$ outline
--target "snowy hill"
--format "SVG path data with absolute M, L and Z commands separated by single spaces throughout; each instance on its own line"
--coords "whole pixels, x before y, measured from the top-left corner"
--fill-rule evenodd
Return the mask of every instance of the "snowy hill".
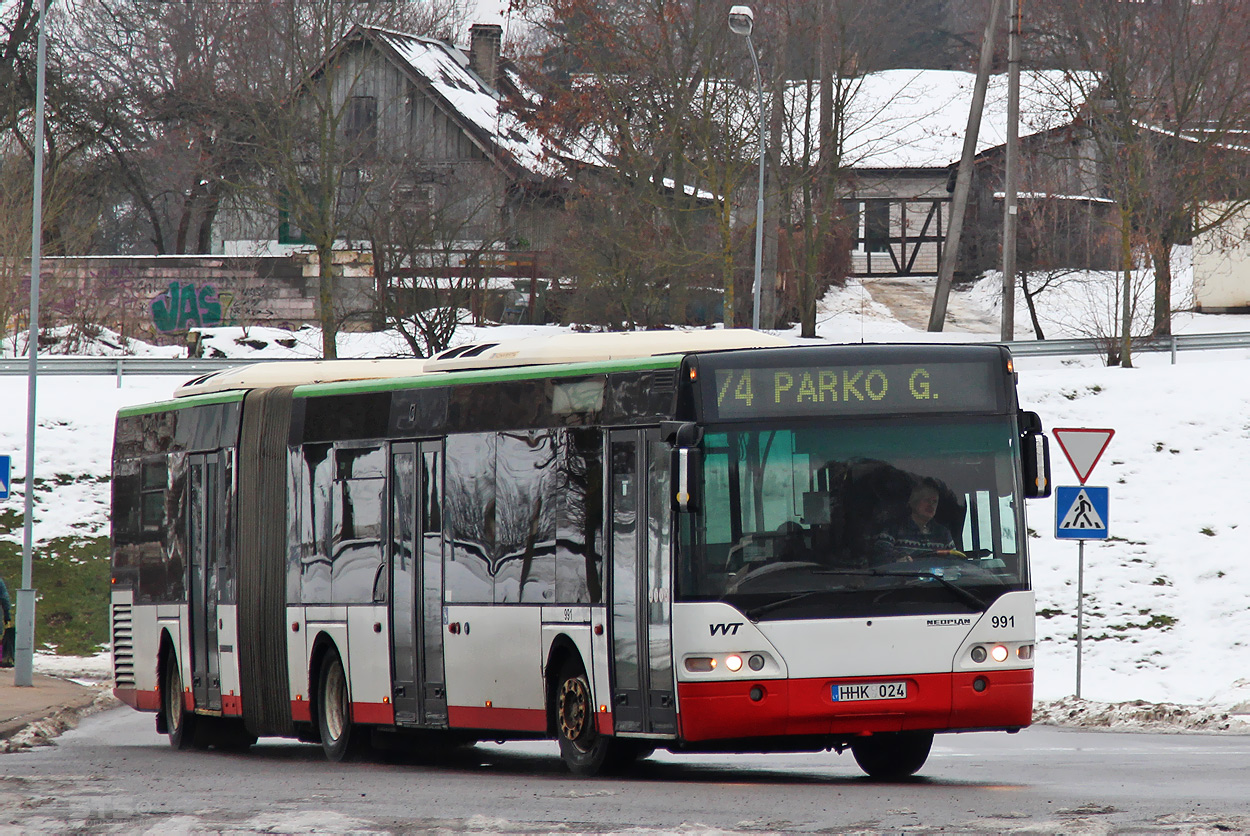
M 1250 712 L 1250 506 L 1239 482 L 1250 470 L 1250 389 L 1244 386 L 1250 366 L 1250 350 L 1182 353 L 1174 367 L 1167 355 L 1138 355 L 1134 369 L 1103 368 L 1098 358 L 1016 360 L 1023 407 L 1039 412 L 1046 427 L 1109 427 L 1117 432 L 1089 482 L 1110 487 L 1110 541 L 1086 543 L 1083 696 L 1091 700 L 1175 702 Z M 77 378 L 47 376 L 39 381 L 38 476 L 59 486 L 38 498 L 35 539 L 107 532 L 108 472 L 113 417 L 119 406 L 167 398 L 182 378 L 126 377 L 120 389 L 112 376 Z M 1054 501 L 1034 499 L 1027 506 L 1038 608 L 1037 697 L 1055 701 L 1074 692 L 1077 544 L 1054 539 Z M 838 341 L 984 341 L 986 333 L 927 334 L 904 323 L 862 287 L 854 284 L 825 298 L 819 329 L 821 338 Z M 294 333 L 255 329 L 219 329 L 208 334 L 207 351 L 236 357 L 313 356 L 321 338 L 309 329 Z M 26 379 L 0 376 L 0 391 L 10 406 L 10 419 L 0 423 L 0 451 L 13 452 L 15 477 L 24 469 Z M 343 356 L 384 356 L 402 353 L 402 343 L 391 335 L 344 335 Z M 1250 331 L 1250 317 L 1177 316 L 1178 331 Z M 951 303 L 994 318 L 992 278 Z M 1051 457 L 1056 484 L 1078 484 L 1054 442 Z M 491 339 L 564 330 L 509 325 L 491 330 Z M 480 329 L 464 328 L 459 341 L 481 340 Z M 20 486 L 5 508 L 21 509 Z M 1060 326 L 1066 318 L 1052 309 L 1050 320 Z M 2 538 L 20 543 L 21 528 Z

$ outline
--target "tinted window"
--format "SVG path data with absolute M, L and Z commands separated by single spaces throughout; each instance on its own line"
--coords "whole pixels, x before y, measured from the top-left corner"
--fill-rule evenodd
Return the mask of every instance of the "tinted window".
M 558 513 L 556 563 L 557 584 L 556 595 L 559 603 L 597 603 L 603 601 L 601 581 L 603 497 L 602 432 L 591 429 L 569 429 L 562 432 L 560 456 L 559 491 L 561 501 Z
M 333 476 L 329 444 L 311 444 L 303 446 L 300 458 L 301 474 L 297 497 L 298 508 L 300 577 L 301 596 L 303 603 L 325 603 L 330 601 L 330 499 L 333 488 Z
M 488 603 L 493 601 L 493 582 L 491 572 L 491 560 L 495 545 L 495 449 L 496 437 L 492 434 L 448 436 L 446 447 L 446 465 L 444 507 L 450 544 L 447 554 L 445 585 L 448 603 Z
M 140 521 L 142 530 L 146 532 L 159 531 L 164 522 L 165 507 L 164 501 L 168 472 L 166 461 L 162 458 L 158 460 L 143 462 L 141 470 L 141 480 Z
M 550 430 L 532 430 L 527 432 L 503 433 L 498 437 L 496 455 L 496 547 L 495 601 L 500 603 L 525 602 L 553 602 L 555 594 L 555 556 L 558 456 L 555 432 Z
M 337 603 L 366 603 L 385 599 L 382 538 L 383 534 L 384 456 L 380 447 L 364 448 L 342 448 L 335 451 L 336 478 L 333 486 L 332 543 L 330 551 L 333 599 Z

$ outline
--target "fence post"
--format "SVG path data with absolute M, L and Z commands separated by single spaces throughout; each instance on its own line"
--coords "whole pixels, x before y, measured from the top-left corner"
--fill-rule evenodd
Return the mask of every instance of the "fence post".
M 123 363 L 123 359 L 119 356 L 116 360 L 116 388 L 122 388 Z

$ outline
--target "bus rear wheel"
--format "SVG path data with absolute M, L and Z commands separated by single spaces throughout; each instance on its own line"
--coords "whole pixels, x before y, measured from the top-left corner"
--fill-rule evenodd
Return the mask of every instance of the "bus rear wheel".
M 349 688 L 341 658 L 336 650 L 332 649 L 327 652 L 320 669 L 318 680 L 318 707 L 317 718 L 323 750 L 330 761 L 339 762 L 350 759 L 359 753 L 363 738 L 359 730 L 354 728 L 351 719 L 351 706 Z
M 196 716 L 185 708 L 182 682 L 177 657 L 171 653 L 166 659 L 161 690 L 162 709 L 171 746 L 179 750 L 185 750 L 195 745 L 197 741 Z
M 556 694 L 556 727 L 561 756 L 571 773 L 588 777 L 617 770 L 631 762 L 635 751 L 630 742 L 603 735 L 598 731 L 596 713 L 589 682 L 583 667 L 575 662 L 565 664 L 559 676 Z
M 856 762 L 869 777 L 880 780 L 896 780 L 914 775 L 924 765 L 930 752 L 934 736 L 932 732 L 901 732 L 897 733 L 880 733 L 853 741 L 850 746 Z

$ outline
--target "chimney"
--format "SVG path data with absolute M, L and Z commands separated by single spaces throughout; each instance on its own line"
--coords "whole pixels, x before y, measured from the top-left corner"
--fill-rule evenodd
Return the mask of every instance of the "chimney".
M 474 24 L 470 30 L 469 67 L 492 88 L 499 89 L 499 72 L 502 34 L 502 26 L 497 24 Z

